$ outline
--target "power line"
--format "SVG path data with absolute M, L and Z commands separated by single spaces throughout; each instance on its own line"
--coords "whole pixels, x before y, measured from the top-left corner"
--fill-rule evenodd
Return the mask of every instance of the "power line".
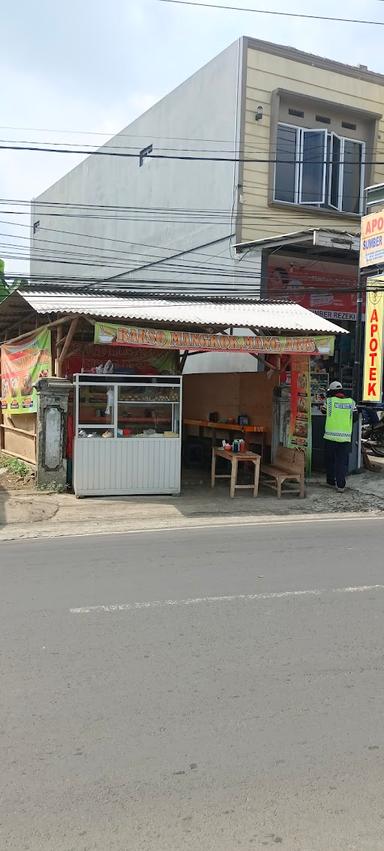
M 319 286 L 303 286 L 299 293 L 293 293 L 284 288 L 275 291 L 268 297 L 268 289 L 259 282 L 253 287 L 249 286 L 241 287 L 222 284 L 219 291 L 216 281 L 206 282 L 202 285 L 194 282 L 183 282 L 181 289 L 174 281 L 168 282 L 166 291 L 157 285 L 158 281 L 145 281 L 146 289 L 140 286 L 141 281 L 132 279 L 123 283 L 119 288 L 113 287 L 114 292 L 118 289 L 120 298 L 137 295 L 149 305 L 154 298 L 170 300 L 176 296 L 180 301 L 188 302 L 199 297 L 218 299 L 231 296 L 238 301 L 243 298 L 252 301 L 268 300 L 268 303 L 274 302 L 299 304 L 305 299 L 311 296 L 322 297 L 326 298 L 330 294 L 338 296 L 357 295 L 359 289 L 357 285 L 334 287 L 325 285 Z M 61 278 L 59 282 L 64 287 L 58 295 L 69 295 L 88 294 L 90 285 L 94 286 L 99 282 L 101 286 L 91 292 L 94 297 L 106 295 L 111 293 L 111 289 L 104 280 L 89 282 L 89 279 L 65 279 Z M 30 292 L 37 291 L 43 286 L 43 292 L 49 292 L 49 288 L 52 284 L 52 279 L 46 278 L 32 280 Z M 320 307 L 317 312 L 327 312 L 342 313 L 343 309 L 331 308 L 327 310 Z M 79 288 L 74 283 L 80 284 L 87 287 L 87 292 L 79 292 Z M 384 287 L 377 288 L 380 292 L 384 291 Z M 148 290 L 148 284 L 152 286 L 152 290 Z M 369 286 L 363 289 L 370 291 Z
M 264 153 L 277 148 L 282 149 L 286 148 L 286 152 L 289 153 L 291 148 L 288 139 L 286 144 L 279 138 L 279 142 L 272 145 L 265 143 L 262 147 L 259 141 L 258 146 L 251 144 L 235 146 L 231 141 L 232 148 L 213 148 L 185 147 L 173 146 L 167 147 L 159 146 L 155 149 L 160 152 L 198 153 L 218 153 L 237 154 L 241 151 L 249 150 L 255 153 Z M 0 141 L 4 144 L 25 146 L 38 144 L 45 147 L 57 148 L 65 144 L 71 154 L 77 155 L 85 152 L 76 149 L 86 147 L 86 153 L 90 154 L 100 150 L 100 146 L 91 145 L 86 143 L 56 142 L 49 140 L 45 141 L 39 140 L 13 139 L 3 139 Z M 117 151 L 121 152 L 130 151 L 135 151 L 135 155 L 139 157 L 140 151 L 137 145 L 111 145 L 106 143 L 101 146 L 103 151 Z M 311 146 L 312 151 L 323 151 L 325 142 L 321 141 Z M 280 133 L 288 132 L 289 128 L 280 128 Z M 292 128 L 296 129 L 296 125 L 290 125 Z
M 194 2 L 194 0 L 158 0 L 158 2 L 171 3 L 177 5 L 183 5 L 222 10 L 236 11 L 249 13 L 305 19 L 359 24 L 370 25 L 384 26 L 384 21 L 377 21 L 357 19 L 352 19 L 336 17 L 315 15 L 305 13 L 285 12 L 275 10 L 259 9 L 252 9 L 244 7 L 232 6 L 202 2 Z
M 125 221 L 159 223 L 218 224 L 228 224 L 228 220 L 238 217 L 251 222 L 257 220 L 265 221 L 273 219 L 277 224 L 280 220 L 285 227 L 287 221 L 274 212 L 265 211 L 265 192 L 257 191 L 259 186 L 258 182 L 249 181 L 248 186 L 251 190 L 252 199 L 263 199 L 260 203 L 243 203 L 241 210 L 234 212 L 229 208 L 187 207 L 110 205 L 79 202 L 41 201 L 37 199 L 32 203 L 35 221 L 39 216 L 53 218 L 57 217 L 62 218 L 101 219 L 114 222 Z M 28 208 L 22 211 L 2 209 L 4 214 L 19 216 L 30 216 L 30 210 L 31 202 L 18 199 L 0 199 L 0 207 L 9 204 Z M 343 193 L 343 199 L 356 198 L 355 194 Z M 257 189 L 252 189 L 253 184 Z M 344 211 L 347 217 L 348 211 Z
M 209 148 L 189 147 L 169 146 L 171 147 L 157 146 L 158 152 L 168 152 L 177 151 L 181 153 L 236 153 L 240 150 L 240 146 L 229 148 Z M 32 145 L 36 143 L 54 148 L 62 146 L 63 142 L 48 141 L 19 139 L 4 139 L 0 140 L 5 144 L 15 144 L 25 146 Z M 65 142 L 70 152 L 76 155 L 84 152 L 76 149 L 87 147 L 86 153 L 89 154 L 99 151 L 100 147 L 82 142 L 82 143 Z M 101 146 L 104 151 L 135 151 L 138 157 L 140 152 L 137 145 L 112 145 L 107 142 Z M 256 153 L 268 150 L 269 146 L 265 145 L 263 150 L 255 150 Z M 243 146 L 243 150 L 248 149 L 254 149 L 253 145 Z M 317 146 L 321 150 L 324 146 L 320 144 L 311 146 L 314 150 Z M 229 144 L 233 145 L 233 140 Z
M 130 269 L 127 269 L 128 262 L 118 258 L 100 258 L 109 262 L 99 262 L 99 259 L 90 254 L 83 254 L 77 255 L 72 252 L 53 253 L 55 257 L 49 256 L 49 250 L 42 248 L 35 249 L 35 254 L 31 255 L 25 251 L 25 247 L 8 242 L 0 244 L 3 259 L 21 259 L 25 261 L 33 260 L 42 263 L 48 263 L 58 265 L 70 265 L 78 267 L 84 267 L 124 270 L 112 277 L 119 278 L 124 274 L 134 275 L 140 270 L 157 265 L 156 260 L 138 267 L 134 266 Z M 166 273 L 179 274 L 205 277 L 210 276 L 237 278 L 254 280 L 254 273 L 241 268 L 232 268 L 215 265 L 202 265 L 202 261 L 194 263 L 175 263 L 167 262 L 167 257 L 163 260 L 159 258 L 157 263 L 161 264 L 161 274 Z
M 175 253 L 185 256 L 193 252 L 194 256 L 212 259 L 213 255 L 204 252 L 198 249 L 208 247 L 209 244 L 215 244 L 230 238 L 233 234 L 228 234 L 224 237 L 210 243 L 206 243 L 200 246 L 185 249 L 181 252 L 176 250 L 174 246 L 157 245 L 108 237 L 76 231 L 69 231 L 65 229 L 51 228 L 42 226 L 39 231 L 45 231 L 58 234 L 75 236 L 104 242 L 108 242 L 137 246 L 147 249 L 145 253 L 136 251 L 126 252 L 130 255 L 149 257 L 155 261 L 166 261 L 172 259 L 172 255 L 162 257 L 157 254 L 151 254 L 148 249 L 153 249 L 161 251 L 167 251 Z M 5 220 L 0 220 L 0 223 L 30 229 L 29 225 L 20 223 L 16 223 Z M 64 242 L 59 244 L 68 245 L 78 247 L 86 247 L 81 244 Z M 86 249 L 103 250 L 109 250 L 96 246 L 88 245 Z M 230 262 L 230 258 L 222 257 L 221 259 Z M 7 234 L 8 237 L 16 235 Z
M 284 125 L 280 123 L 278 127 L 279 132 L 278 137 L 272 144 L 267 141 L 258 140 L 257 145 L 251 142 L 243 145 L 238 144 L 232 139 L 226 143 L 233 147 L 219 148 L 208 148 L 172 146 L 166 147 L 160 145 L 155 149 L 160 152 L 197 153 L 240 153 L 240 151 L 251 150 L 255 153 L 263 153 L 267 151 L 279 149 L 290 153 L 292 148 L 290 131 L 299 129 L 302 125 L 290 124 Z M 79 154 L 78 148 L 86 148 L 88 154 L 101 149 L 105 151 L 135 151 L 138 157 L 140 153 L 140 147 L 136 145 L 127 145 L 123 144 L 113 145 L 107 142 L 102 145 L 73 142 L 57 142 L 49 140 L 17 139 L 8 138 L 0 140 L 2 144 L 23 146 L 34 145 L 56 148 L 65 144 L 70 153 Z M 324 150 L 324 138 L 316 142 L 312 139 L 311 152 L 320 152 Z M 318 133 L 329 134 L 330 130 L 323 127 L 311 128 L 304 127 L 300 129 L 313 131 L 316 129 Z M 346 141 L 361 143 L 363 140 L 345 136 Z M 201 140 L 191 138 L 185 141 L 196 143 Z M 212 145 L 218 144 L 220 140 L 212 141 Z M 153 141 L 157 138 L 151 134 L 150 139 Z M 118 138 L 123 138 L 124 134 L 117 134 Z
M 263 159 L 254 157 L 238 157 L 196 156 L 181 154 L 158 154 L 152 152 L 146 156 L 146 160 L 169 160 L 193 162 L 215 162 L 232 163 L 230 162 L 267 164 L 286 163 L 291 165 L 298 164 L 302 164 L 302 159 L 289 159 L 267 158 Z M 8 145 L 0 144 L 0 150 L 8 150 L 34 152 L 73 154 L 73 150 L 65 147 L 44 147 L 37 145 Z M 91 151 L 81 149 L 75 153 L 87 156 L 106 156 L 124 158 L 133 158 L 139 160 L 140 156 L 140 152 L 136 154 L 124 151 L 108 151 L 101 148 Z M 340 164 L 345 163 L 349 165 L 361 165 L 361 160 L 344 159 L 340 160 Z M 365 165 L 384 165 L 384 160 L 365 160 Z M 323 159 L 320 164 L 329 165 L 333 163 L 333 159 Z M 313 163 L 317 164 L 318 160 L 314 159 Z
M 32 275 L 15 275 L 11 277 L 27 277 L 35 289 L 40 284 L 48 285 L 52 282 L 66 284 L 90 284 L 95 285 L 100 284 L 100 291 L 104 288 L 108 290 L 130 286 L 137 283 L 144 284 L 176 286 L 178 282 L 173 280 L 161 281 L 157 279 L 137 278 L 132 277 L 118 281 L 121 286 L 117 287 L 111 284 L 103 278 L 78 276 Z M 319 284 L 317 276 L 313 276 L 313 284 L 303 284 L 300 290 L 294 293 L 288 292 L 286 286 L 273 290 L 273 295 L 279 298 L 289 296 L 292 301 L 296 301 L 303 295 L 325 295 L 330 293 L 337 294 L 356 294 L 359 289 L 357 278 L 357 266 L 356 268 L 356 284 L 348 283 L 347 285 L 341 284 Z M 196 282 L 181 281 L 180 283 L 184 289 L 184 297 L 188 298 L 190 291 L 184 288 L 189 285 L 195 286 Z M 253 279 L 255 285 L 254 289 L 259 292 L 266 288 L 260 281 Z M 205 282 L 203 286 L 208 286 L 210 282 Z M 78 292 L 78 288 L 74 286 L 74 291 Z M 217 285 L 216 281 L 212 283 Z
M 158 146 L 157 151 L 168 151 L 202 153 L 238 153 L 242 150 L 251 150 L 255 153 L 262 153 L 285 148 L 288 154 L 291 150 L 291 138 L 288 132 L 292 129 L 298 129 L 298 125 L 294 124 L 283 125 L 279 124 L 279 139 L 272 143 L 267 142 L 263 143 L 261 139 L 255 144 L 251 142 L 241 145 L 232 140 L 214 140 L 186 137 L 179 140 L 194 143 L 203 141 L 214 144 L 222 143 L 233 146 L 224 148 L 205 148 L 173 146 L 169 147 Z M 84 151 L 79 152 L 76 148 L 86 147 L 86 155 L 101 150 L 106 151 L 111 150 L 116 150 L 121 152 L 135 150 L 138 157 L 140 152 L 139 146 L 111 145 L 107 142 L 101 145 L 93 145 L 86 143 L 58 142 L 37 140 L 4 139 L 0 140 L 4 144 L 25 146 L 32 145 L 46 146 L 50 146 L 54 148 L 65 145 L 68 149 L 68 153 L 75 154 L 84 153 Z M 317 144 L 312 142 L 311 148 L 313 152 L 324 150 L 324 141 L 320 140 Z M 313 128 L 304 127 L 303 130 L 317 130 L 324 133 L 330 131 L 323 127 Z M 361 143 L 363 140 L 345 136 L 346 141 Z M 150 134 L 151 141 L 163 138 L 173 138 L 171 137 L 160 137 Z M 121 139 L 128 135 L 122 132 L 115 134 Z M 286 142 L 280 137 L 287 135 Z M 140 139 L 146 138 L 141 134 Z M 93 150 L 89 150 L 93 146 Z
M 41 231 L 60 234 L 101 241 L 101 242 L 116 243 L 141 247 L 145 249 L 152 249 L 166 251 L 177 251 L 174 246 L 154 244 L 145 242 L 145 244 L 137 240 L 120 239 L 108 237 L 98 234 L 93 234 L 82 231 L 75 231 L 62 228 L 53 228 L 42 225 L 39 229 L 38 234 Z M 248 215 L 244 216 L 244 220 L 253 223 L 258 223 L 266 227 L 272 226 L 275 227 L 286 227 L 286 217 L 271 211 L 257 212 L 259 207 L 254 207 L 251 204 L 249 209 L 257 211 Z M 14 227 L 31 229 L 28 224 L 6 220 L 1 220 L 2 223 Z M 302 229 L 308 226 L 308 217 L 303 216 L 301 220 L 296 220 L 297 226 Z M 212 241 L 218 243 L 231 236 L 230 232 Z M 184 253 L 192 250 L 195 251 L 196 247 L 190 248 L 178 253 Z M 60 215 L 64 218 L 71 217 L 65 212 Z M 358 221 L 356 225 L 352 226 L 352 230 L 358 228 Z M 206 247 L 208 243 L 205 244 L 198 247 Z M 83 218 L 89 218 L 86 214 Z M 93 246 L 86 246 L 89 248 L 95 247 Z
M 14 126 L 0 126 L 1 130 L 23 131 L 34 132 L 64 133 L 70 135 L 88 135 L 103 136 L 111 139 L 117 136 L 121 138 L 134 138 L 143 139 L 143 133 L 139 134 L 126 133 L 124 130 L 119 130 L 108 132 L 66 129 L 42 128 L 37 128 Z M 191 141 L 217 143 L 233 143 L 233 138 L 229 139 L 194 137 L 170 136 L 158 136 L 151 134 L 151 138 L 155 140 L 182 141 Z

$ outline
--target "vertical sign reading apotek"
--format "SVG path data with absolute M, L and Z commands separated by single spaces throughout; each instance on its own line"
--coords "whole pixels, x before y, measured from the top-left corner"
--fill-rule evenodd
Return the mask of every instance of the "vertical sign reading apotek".
M 372 402 L 382 402 L 383 344 L 384 302 L 384 276 L 375 278 L 368 278 L 367 283 L 365 340 L 364 357 L 363 401 Z

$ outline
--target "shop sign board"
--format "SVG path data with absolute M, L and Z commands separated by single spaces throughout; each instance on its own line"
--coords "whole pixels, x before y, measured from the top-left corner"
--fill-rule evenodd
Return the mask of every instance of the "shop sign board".
M 37 409 L 37 395 L 33 385 L 41 378 L 51 376 L 51 333 L 49 328 L 44 328 L 18 342 L 1 345 L 1 409 L 11 415 L 18 414 L 35 413 Z
M 291 357 L 291 400 L 290 421 L 288 437 L 288 445 L 293 448 L 299 448 L 304 451 L 306 458 L 306 469 L 308 474 L 310 473 L 311 461 L 312 438 L 311 417 L 311 390 L 310 367 L 309 358 L 302 355 L 295 355 Z
M 358 269 L 357 259 L 354 263 L 340 263 L 302 258 L 291 257 L 279 254 L 270 256 L 268 260 L 266 290 L 266 296 L 271 299 L 288 299 L 325 318 L 337 321 L 355 320 L 357 311 Z
M 190 332 L 186 331 L 163 330 L 150 328 L 142 328 L 95 322 L 94 344 L 106 344 L 112 346 L 132 346 L 195 351 L 212 351 L 266 354 L 291 354 L 299 353 L 309 355 L 321 354 L 326 355 L 332 355 L 334 350 L 334 336 L 303 336 L 297 337 L 275 336 L 241 336 Z
M 382 210 L 363 217 L 361 221 L 360 263 L 360 268 L 366 268 L 370 266 L 377 266 L 384 263 L 384 210 Z
M 367 282 L 365 335 L 364 358 L 363 393 L 363 401 L 372 402 L 382 402 L 383 355 L 384 296 L 384 277 L 369 278 Z

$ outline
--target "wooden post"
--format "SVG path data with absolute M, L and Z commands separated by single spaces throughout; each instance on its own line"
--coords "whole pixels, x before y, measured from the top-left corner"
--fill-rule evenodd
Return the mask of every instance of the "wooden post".
M 232 454 L 231 463 L 231 469 L 230 492 L 230 498 L 234 498 L 237 481 L 238 467 L 238 458 Z
M 47 322 L 43 325 L 39 326 L 35 329 L 30 330 L 10 339 L 4 340 L 7 344 L 12 344 L 28 337 L 29 337 L 37 331 L 41 331 L 45 328 L 53 328 L 69 322 L 74 319 L 74 315 L 70 316 L 66 316 L 52 322 Z
M 62 346 L 61 351 L 58 357 L 58 365 L 57 376 L 62 378 L 62 369 L 65 358 L 69 350 L 76 331 L 79 320 L 79 317 L 75 317 L 71 322 L 64 344 Z
M 53 354 L 52 363 L 53 369 L 52 371 L 54 376 L 60 377 L 60 373 L 59 352 L 60 344 L 63 338 L 63 324 L 56 327 L 53 331 Z
M 188 350 L 185 350 L 183 354 L 180 359 L 179 368 L 180 368 L 180 372 L 182 375 L 184 367 L 189 354 Z

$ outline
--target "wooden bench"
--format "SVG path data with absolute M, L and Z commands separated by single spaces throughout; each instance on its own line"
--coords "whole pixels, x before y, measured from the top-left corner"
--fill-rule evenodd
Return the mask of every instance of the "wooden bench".
M 281 499 L 282 491 L 282 485 L 286 482 L 296 482 L 298 487 L 286 489 L 286 493 L 298 493 L 301 499 L 305 497 L 305 453 L 300 449 L 287 448 L 280 446 L 277 450 L 273 464 L 261 464 L 261 472 L 263 476 L 263 483 L 277 491 L 277 497 Z
M 212 451 L 211 480 L 211 487 L 214 488 L 216 478 L 230 478 L 230 497 L 234 498 L 236 489 L 252 489 L 254 498 L 258 495 L 261 457 L 257 454 L 249 451 L 234 453 L 218 447 L 214 447 Z M 253 484 L 237 484 L 238 464 L 241 462 L 251 462 L 254 466 L 254 480 Z M 231 463 L 231 474 L 216 474 L 216 460 L 217 456 L 223 458 Z

